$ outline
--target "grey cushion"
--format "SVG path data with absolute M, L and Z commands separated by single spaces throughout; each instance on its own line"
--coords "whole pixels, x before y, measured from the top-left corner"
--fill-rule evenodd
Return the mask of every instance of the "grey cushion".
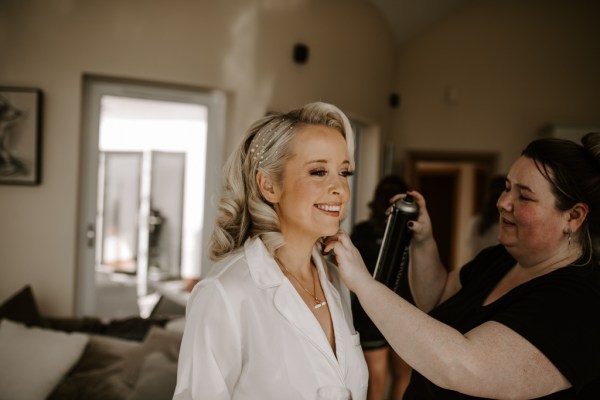
M 131 395 L 127 400 L 168 400 L 172 399 L 176 385 L 177 367 L 177 362 L 169 359 L 164 353 L 158 352 L 153 352 L 146 357 L 140 371 L 138 380 Z

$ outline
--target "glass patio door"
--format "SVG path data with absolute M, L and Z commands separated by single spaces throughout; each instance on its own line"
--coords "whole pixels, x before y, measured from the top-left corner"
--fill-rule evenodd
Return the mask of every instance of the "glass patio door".
M 219 192 L 223 161 L 225 98 L 221 91 L 202 92 L 184 88 L 174 88 L 91 77 L 84 78 L 84 99 L 82 169 L 80 184 L 80 204 L 76 314 L 106 317 L 121 317 L 140 313 L 140 298 L 148 295 L 152 288 L 149 282 L 186 278 L 199 278 L 209 263 L 206 248 L 209 236 L 204 230 L 211 228 L 216 214 L 214 207 L 207 206 Z

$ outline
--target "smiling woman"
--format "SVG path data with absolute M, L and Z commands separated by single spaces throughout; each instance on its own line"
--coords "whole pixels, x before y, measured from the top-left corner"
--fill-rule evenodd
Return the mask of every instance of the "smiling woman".
M 349 178 L 353 170 L 354 136 L 347 117 L 335 106 L 324 103 L 311 103 L 297 110 L 265 117 L 252 126 L 237 150 L 230 157 L 225 168 L 224 195 L 219 205 L 219 216 L 211 239 L 210 254 L 217 261 L 206 278 L 195 287 L 188 304 L 187 319 L 180 355 L 175 399 L 231 399 L 314 399 L 320 386 L 347 387 L 357 400 L 366 398 L 367 371 L 359 340 L 352 323 L 349 292 L 341 283 L 336 269 L 322 254 L 322 238 L 336 234 L 350 199 Z

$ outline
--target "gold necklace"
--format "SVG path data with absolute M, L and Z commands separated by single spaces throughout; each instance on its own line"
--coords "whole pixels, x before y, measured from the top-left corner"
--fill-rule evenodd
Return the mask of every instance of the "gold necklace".
M 321 301 L 316 295 L 316 280 L 314 275 L 314 271 L 311 266 L 311 274 L 313 278 L 313 294 L 307 289 L 303 286 L 299 279 L 287 269 L 283 263 L 277 258 L 279 257 L 274 257 L 274 258 L 278 265 L 286 271 L 291 277 L 295 279 L 301 288 L 310 295 L 314 299 L 315 303 L 314 308 L 317 309 L 327 305 L 327 303 L 325 300 Z

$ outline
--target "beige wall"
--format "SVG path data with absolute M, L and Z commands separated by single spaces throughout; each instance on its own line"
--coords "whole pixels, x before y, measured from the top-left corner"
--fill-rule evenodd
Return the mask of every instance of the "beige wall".
M 596 28 L 600 10 L 596 0 L 477 0 L 407 43 L 397 58 L 389 31 L 375 11 L 362 0 L 170 0 L 120 0 L 4 0 L 0 2 L 0 85 L 40 87 L 45 93 L 43 184 L 35 187 L 0 186 L 0 300 L 8 296 L 23 285 L 31 283 L 45 314 L 71 314 L 74 307 L 75 243 L 81 112 L 81 76 L 88 73 L 226 90 L 229 95 L 227 151 L 231 150 L 248 124 L 267 110 L 284 109 L 315 100 L 332 101 L 363 122 L 375 124 L 395 146 L 395 168 L 400 170 L 406 149 L 500 152 L 500 173 L 504 171 L 541 126 L 552 122 L 600 125 L 600 46 Z M 298 40 L 310 45 L 310 62 L 302 67 L 291 62 L 291 48 Z M 389 91 L 396 90 L 403 100 L 395 111 L 386 106 Z M 452 88 L 456 101 L 446 100 L 446 88 Z
M 0 4 L 0 85 L 42 88 L 45 98 L 43 132 L 43 183 L 34 187 L 0 186 L 0 299 L 4 299 L 25 284 L 32 285 L 44 314 L 69 315 L 74 311 L 76 238 L 82 75 L 88 73 L 226 90 L 229 96 L 226 146 L 229 153 L 251 122 L 269 110 L 286 109 L 317 100 L 335 103 L 352 116 L 389 132 L 393 112 L 387 105 L 388 95 L 392 88 L 395 56 L 392 38 L 380 15 L 362 0 L 202 0 L 141 1 L 127 0 L 2 0 Z M 292 45 L 300 40 L 310 46 L 309 63 L 300 67 L 291 61 Z
M 399 54 L 397 81 L 397 90 L 403 99 L 395 118 L 392 139 L 395 145 L 395 159 L 397 168 L 402 164 L 405 150 L 497 151 L 500 155 L 498 172 L 505 172 L 526 144 L 533 139 L 541 126 L 548 123 L 570 123 L 600 125 L 600 43 L 598 29 L 600 2 L 592 0 L 477 0 L 439 23 L 433 28 L 408 43 Z M 446 98 L 446 88 L 452 88 L 455 101 Z

